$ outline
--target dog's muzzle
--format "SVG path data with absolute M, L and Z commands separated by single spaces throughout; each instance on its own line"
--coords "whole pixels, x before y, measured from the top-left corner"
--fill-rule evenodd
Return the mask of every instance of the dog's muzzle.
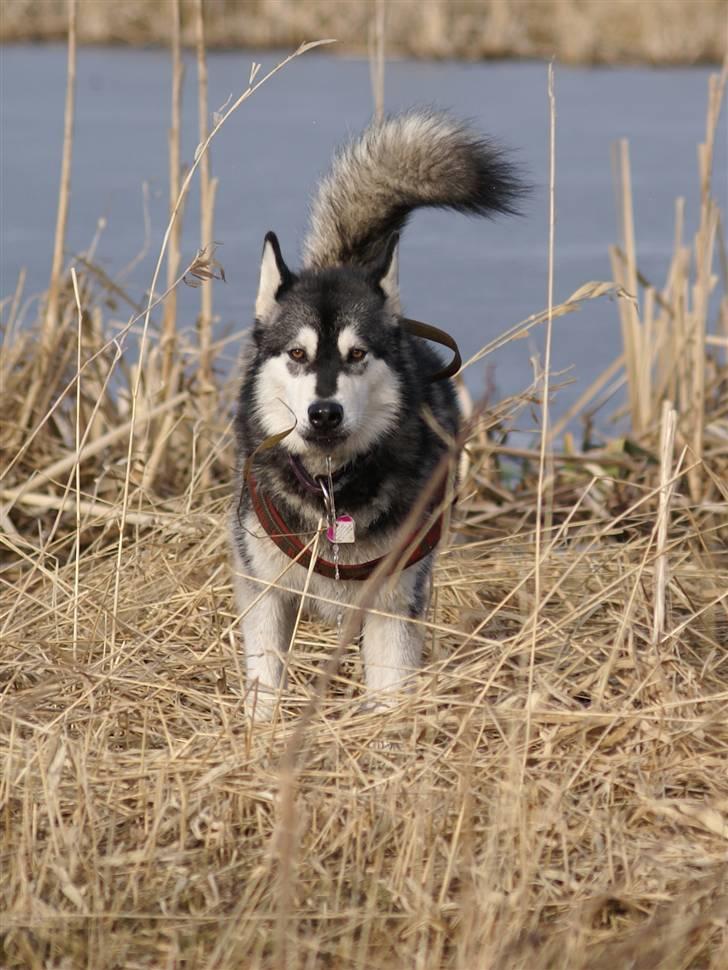
M 342 405 L 332 400 L 316 400 L 308 407 L 308 419 L 314 437 L 322 437 L 329 438 L 335 435 L 343 422 L 344 412 Z

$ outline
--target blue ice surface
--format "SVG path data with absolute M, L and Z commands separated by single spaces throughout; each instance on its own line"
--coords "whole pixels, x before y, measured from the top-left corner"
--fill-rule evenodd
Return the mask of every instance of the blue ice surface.
M 418 105 L 448 108 L 510 150 L 534 188 L 521 217 L 484 221 L 441 211 L 416 213 L 401 245 L 401 284 L 405 313 L 453 332 L 466 358 L 512 325 L 547 306 L 549 104 L 545 63 L 507 61 L 472 63 L 395 60 L 386 65 L 386 105 L 389 112 Z M 556 65 L 556 170 L 555 301 L 563 300 L 587 281 L 612 279 L 608 248 L 619 237 L 610 149 L 618 138 L 629 139 L 640 271 L 659 286 L 664 283 L 672 251 L 676 196 L 686 197 L 686 239 L 697 227 L 699 199 L 696 144 L 704 138 L 709 68 L 579 68 Z M 372 101 L 368 62 L 313 51 L 293 61 L 246 101 L 212 143 L 212 174 L 219 179 L 214 233 L 228 282 L 215 284 L 214 301 L 218 334 L 241 334 L 250 323 L 263 235 L 274 228 L 290 265 L 297 263 L 311 192 L 337 144 L 360 130 L 370 117 Z M 140 251 L 144 237 L 142 184 L 149 183 L 150 248 L 124 284 L 139 303 L 145 299 L 167 220 L 167 145 L 171 88 L 169 54 L 161 50 L 79 49 L 71 202 L 67 238 L 68 256 L 86 249 L 102 216 L 107 221 L 95 258 L 112 278 Z M 8 46 L 0 51 L 0 209 L 0 297 L 12 293 L 21 267 L 27 268 L 26 294 L 45 289 L 50 266 L 61 158 L 66 61 L 65 48 L 52 46 Z M 561 414 L 622 349 L 617 305 L 603 298 L 554 323 L 552 370 L 555 382 L 572 381 L 555 395 L 554 411 Z M 499 395 L 516 394 L 532 381 L 531 356 L 543 352 L 543 327 L 527 338 L 510 343 L 465 373 L 474 396 L 494 381 Z M 259 79 L 284 56 L 275 52 L 214 52 L 209 55 L 210 112 L 247 88 L 252 60 L 262 62 Z M 195 60 L 186 53 L 183 105 L 182 159 L 190 165 L 198 142 Z M 198 194 L 196 181 L 184 213 L 182 262 L 191 259 L 198 245 Z M 714 190 L 723 211 L 727 211 L 725 112 L 716 146 Z M 182 325 L 193 328 L 200 296 L 184 287 L 178 293 Z M 233 365 L 238 345 L 231 342 L 219 364 L 221 371 Z M 125 320 L 129 310 L 120 304 L 116 315 Z

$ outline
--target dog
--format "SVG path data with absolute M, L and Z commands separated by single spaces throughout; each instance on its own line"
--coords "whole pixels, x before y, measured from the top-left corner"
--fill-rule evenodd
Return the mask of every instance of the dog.
M 237 456 L 232 539 L 235 590 L 245 656 L 247 710 L 261 720 L 272 717 L 285 676 L 285 664 L 304 587 L 308 607 L 332 622 L 361 594 L 362 582 L 399 539 L 400 529 L 458 430 L 460 417 L 453 381 L 429 379 L 443 366 L 437 352 L 403 323 L 398 282 L 398 238 L 412 211 L 421 207 L 440 207 L 480 216 L 516 213 L 524 187 L 517 170 L 502 150 L 444 112 L 411 111 L 373 123 L 357 138 L 338 151 L 314 198 L 300 272 L 289 270 L 275 233 L 265 235 L 252 332 L 242 358 L 242 379 L 235 419 Z M 361 648 L 367 689 L 374 707 L 390 708 L 422 663 L 424 628 L 420 622 L 428 610 L 441 515 L 419 539 L 397 573 L 380 588 L 363 620 Z

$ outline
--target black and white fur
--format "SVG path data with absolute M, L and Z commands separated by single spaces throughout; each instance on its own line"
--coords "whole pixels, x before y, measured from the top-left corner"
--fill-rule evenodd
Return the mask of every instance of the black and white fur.
M 341 562 L 363 562 L 388 553 L 396 533 L 443 453 L 444 442 L 422 417 L 427 408 L 447 433 L 456 434 L 459 414 L 451 381 L 427 382 L 442 364 L 430 346 L 399 327 L 400 303 L 397 273 L 397 240 L 411 212 L 420 206 L 444 207 L 479 215 L 514 212 L 523 184 L 500 150 L 445 114 L 414 111 L 374 124 L 338 153 L 314 200 L 301 271 L 295 274 L 286 266 L 276 235 L 268 232 L 264 243 L 252 338 L 245 353 L 236 421 L 238 466 L 232 530 L 236 594 L 245 651 L 249 708 L 259 717 L 270 717 L 284 679 L 285 661 L 307 572 L 284 555 L 265 534 L 252 507 L 243 476 L 245 461 L 265 438 L 296 426 L 278 445 L 255 455 L 254 466 L 258 487 L 276 503 L 292 530 L 308 541 L 324 516 L 323 500 L 300 485 L 286 453 L 296 454 L 311 477 L 323 473 L 328 455 L 336 472 L 335 507 L 355 518 L 356 542 L 340 546 Z M 375 703 L 386 706 L 421 664 L 423 626 L 410 620 L 424 618 L 429 601 L 433 561 L 431 554 L 385 585 L 363 623 L 362 651 L 367 686 Z M 342 604 L 354 603 L 363 586 L 359 581 L 334 581 L 312 573 L 306 605 L 333 622 Z M 322 535 L 318 553 L 331 560 L 331 548 Z

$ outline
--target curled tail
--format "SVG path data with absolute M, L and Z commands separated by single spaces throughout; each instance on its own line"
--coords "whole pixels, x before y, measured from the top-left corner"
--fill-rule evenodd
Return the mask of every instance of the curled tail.
M 304 241 L 304 266 L 315 269 L 344 264 L 367 266 L 377 263 L 391 235 L 403 228 L 411 212 L 418 207 L 441 207 L 481 216 L 517 212 L 517 203 L 526 190 L 514 166 L 506 159 L 503 151 L 445 113 L 412 111 L 375 123 L 336 154 L 330 171 L 320 184 L 311 209 L 310 229 Z

